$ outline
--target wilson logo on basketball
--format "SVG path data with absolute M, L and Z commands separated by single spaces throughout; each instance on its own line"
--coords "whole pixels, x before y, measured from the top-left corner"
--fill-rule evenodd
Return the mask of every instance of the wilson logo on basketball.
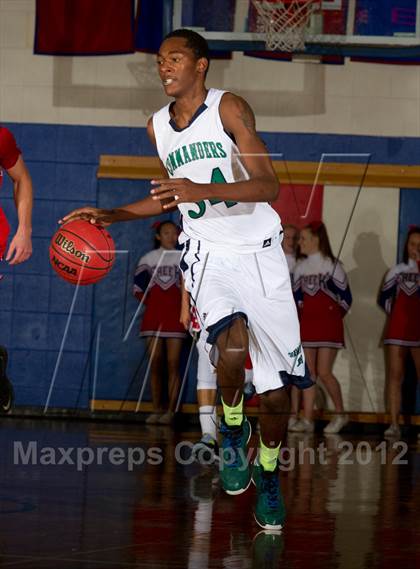
M 55 242 L 62 250 L 74 256 L 84 262 L 88 263 L 91 257 L 84 252 L 79 250 L 75 247 L 74 242 L 65 238 L 60 232 L 57 236 Z
M 54 256 L 53 256 L 52 260 L 53 262 L 59 270 L 71 275 L 77 276 L 77 272 L 76 269 L 69 266 L 62 262 Z

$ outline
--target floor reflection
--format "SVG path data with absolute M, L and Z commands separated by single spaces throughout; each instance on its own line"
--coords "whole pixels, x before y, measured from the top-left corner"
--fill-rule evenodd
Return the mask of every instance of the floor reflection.
M 148 428 L 134 424 L 114 425 L 94 423 L 56 422 L 3 419 L 0 434 L 0 469 L 2 484 L 0 495 L 0 567 L 78 568 L 133 567 L 155 568 L 176 567 L 192 569 L 221 568 L 360 568 L 415 567 L 420 555 L 420 530 L 418 520 L 420 501 L 420 448 L 414 438 L 411 443 L 385 443 L 374 437 L 322 437 L 294 434 L 285 443 L 281 458 L 281 481 L 288 513 L 287 524 L 283 534 L 264 533 L 255 523 L 252 515 L 255 493 L 253 488 L 235 498 L 220 491 L 217 468 L 198 466 L 189 462 L 189 443 L 198 435 L 193 432 L 175 432 L 165 427 Z M 82 456 L 82 463 L 77 461 L 77 448 Z

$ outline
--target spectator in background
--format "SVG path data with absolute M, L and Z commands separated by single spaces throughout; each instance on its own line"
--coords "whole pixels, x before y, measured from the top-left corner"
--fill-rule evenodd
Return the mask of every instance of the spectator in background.
M 386 274 L 378 300 L 380 306 L 386 311 L 388 318 L 385 334 L 384 342 L 386 346 L 387 366 L 387 403 L 391 418 L 391 423 L 384 433 L 385 437 L 400 437 L 399 416 L 401 405 L 401 388 L 404 375 L 407 354 L 411 353 L 414 363 L 418 380 L 420 380 L 420 279 L 419 275 L 420 259 L 420 226 L 410 227 L 406 240 L 403 253 L 403 262 L 395 266 Z
M 296 257 L 298 244 L 299 234 L 297 227 L 291 224 L 287 224 L 283 226 L 283 236 L 282 247 L 285 254 L 290 274 L 292 277 L 296 262 Z
M 299 235 L 299 231 L 296 226 L 289 224 L 285 224 L 283 227 L 283 234 L 282 247 L 285 254 L 291 279 L 293 286 L 293 272 L 296 265 L 296 261 Z M 300 401 L 300 390 L 293 385 L 291 388 L 291 402 L 290 417 L 288 423 L 288 429 L 294 428 L 298 421 L 298 417 Z
M 341 388 L 332 370 L 339 349 L 344 347 L 344 339 L 343 318 L 351 306 L 352 298 L 346 275 L 341 264 L 333 255 L 325 225 L 321 222 L 313 222 L 301 231 L 299 241 L 300 253 L 306 257 L 297 262 L 294 272 L 294 293 L 299 311 L 302 343 L 307 363 L 313 378 L 319 378 L 331 397 L 337 416 L 323 429 L 326 434 L 338 433 L 348 421 L 348 416 L 344 412 Z M 314 432 L 313 412 L 315 397 L 315 385 L 303 392 L 303 417 L 290 430 L 296 432 Z
M 7 128 L 0 126 L 0 188 L 3 180 L 3 171 L 5 171 L 12 180 L 14 193 L 14 201 L 17 213 L 18 221 L 17 231 L 13 237 L 7 250 L 7 244 L 10 231 L 10 226 L 2 209 L 0 206 L 0 262 L 7 251 L 5 259 L 11 265 L 19 264 L 29 259 L 32 253 L 32 244 L 31 240 L 32 228 L 32 205 L 33 195 L 31 178 L 25 164 L 20 150 L 17 146 L 14 136 Z M 13 390 L 6 374 L 8 355 L 6 348 L 0 345 L 0 412 L 6 412 L 10 410 L 13 397 Z
M 183 340 L 186 336 L 183 326 L 179 321 L 181 306 L 180 274 L 179 265 L 181 251 L 177 250 L 178 230 L 177 226 L 170 220 L 156 224 L 155 249 L 143 256 L 138 262 L 134 279 L 134 294 L 139 301 L 145 304 L 145 310 L 140 328 L 140 337 L 145 337 L 147 342 L 147 348 L 150 360 L 151 385 L 153 412 L 147 419 L 146 423 L 170 424 L 173 419 L 180 388 L 180 357 Z M 165 358 L 168 377 L 168 387 L 169 403 L 167 411 L 162 410 L 162 389 L 163 375 L 165 368 Z

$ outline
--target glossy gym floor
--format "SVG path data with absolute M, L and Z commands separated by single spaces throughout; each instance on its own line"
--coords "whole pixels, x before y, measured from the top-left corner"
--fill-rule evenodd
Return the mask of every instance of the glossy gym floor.
M 147 427 L 139 423 L 113 423 L 2 418 L 1 422 L 0 567 L 44 569 L 167 568 L 290 568 L 294 569 L 414 568 L 420 560 L 420 444 L 413 432 L 402 442 L 383 443 L 378 433 L 327 437 L 296 435 L 287 439 L 282 457 L 281 482 L 288 511 L 287 523 L 282 535 L 261 533 L 253 518 L 254 488 L 237 497 L 226 496 L 219 488 L 217 468 L 189 464 L 189 443 L 197 438 L 196 428 Z M 254 435 L 250 445 L 258 443 Z

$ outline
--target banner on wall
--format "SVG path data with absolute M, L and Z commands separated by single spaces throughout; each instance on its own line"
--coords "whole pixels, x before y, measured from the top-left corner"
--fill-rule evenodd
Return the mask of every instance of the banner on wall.
M 34 53 L 44 55 L 114 55 L 134 52 L 134 0 L 66 0 L 37 0 L 36 7 L 35 40 Z
M 295 226 L 300 229 L 312 222 L 322 220 L 323 194 L 323 186 L 319 185 L 311 186 L 313 185 L 283 184 L 280 185 L 280 191 L 277 200 L 271 204 L 280 216 L 282 221 L 283 226 L 290 224 Z

